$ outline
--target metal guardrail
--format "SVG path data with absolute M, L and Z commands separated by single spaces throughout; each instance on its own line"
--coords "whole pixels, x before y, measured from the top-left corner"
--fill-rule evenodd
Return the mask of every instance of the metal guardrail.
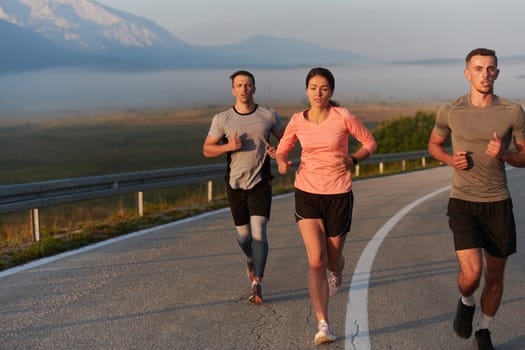
M 39 208 L 79 201 L 106 197 L 154 189 L 170 187 L 204 181 L 224 174 L 227 165 L 219 165 L 199 166 L 136 172 L 56 180 L 4 186 L 0 186 L 0 214 L 25 210 L 33 208 Z
M 145 171 L 86 177 L 82 177 L 12 185 L 0 186 L 0 214 L 30 210 L 34 240 L 39 241 L 39 225 L 38 208 L 51 206 L 130 193 L 137 193 L 137 210 L 140 217 L 143 212 L 143 191 L 155 189 L 167 188 L 181 185 L 209 181 L 209 193 L 212 189 L 210 180 L 223 176 L 226 170 L 226 164 L 215 165 L 197 166 L 149 171 Z M 379 172 L 383 174 L 383 163 L 402 161 L 404 166 L 404 161 L 408 160 L 421 159 L 423 168 L 425 164 L 425 158 L 430 156 L 427 151 L 416 151 L 412 152 L 373 155 L 356 167 L 353 175 L 359 177 L 359 166 L 365 164 L 379 164 Z M 295 160 L 293 166 L 298 167 L 299 161 Z M 210 192 L 208 196 L 211 199 Z

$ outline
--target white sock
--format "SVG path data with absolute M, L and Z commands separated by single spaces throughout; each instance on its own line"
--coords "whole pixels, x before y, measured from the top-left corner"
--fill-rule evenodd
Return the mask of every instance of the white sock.
M 489 316 L 483 313 L 481 313 L 481 317 L 477 327 L 478 331 L 480 329 L 488 329 L 493 318 L 492 316 Z
M 464 305 L 470 306 L 474 306 L 475 304 L 475 299 L 473 294 L 470 296 L 466 297 L 462 295 L 461 296 L 461 300 Z

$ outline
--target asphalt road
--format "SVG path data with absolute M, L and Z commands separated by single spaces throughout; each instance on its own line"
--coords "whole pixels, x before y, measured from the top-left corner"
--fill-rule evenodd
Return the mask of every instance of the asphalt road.
M 233 237 L 232 221 L 228 210 L 222 210 L 130 235 L 0 273 L 0 349 L 317 349 L 312 340 L 316 330 L 316 321 L 310 305 L 307 284 L 307 266 L 303 243 L 293 218 L 293 196 L 275 197 L 269 229 L 270 252 L 263 289 L 265 304 L 258 307 L 247 302 L 251 285 L 245 274 L 245 261 Z M 458 296 L 456 284 L 457 266 L 445 213 L 451 169 L 443 167 L 406 174 L 354 182 L 355 204 L 353 227 L 345 247 L 346 265 L 342 291 L 330 300 L 330 315 L 332 327 L 339 339 L 321 349 L 385 349 L 472 349 L 472 342 L 456 337 L 451 327 Z M 508 173 L 518 228 L 518 252 L 509 259 L 506 277 L 506 288 L 501 308 L 492 325 L 493 340 L 498 350 L 525 349 L 524 321 L 525 305 L 525 282 L 523 275 L 525 264 L 525 201 L 524 170 L 511 169 Z

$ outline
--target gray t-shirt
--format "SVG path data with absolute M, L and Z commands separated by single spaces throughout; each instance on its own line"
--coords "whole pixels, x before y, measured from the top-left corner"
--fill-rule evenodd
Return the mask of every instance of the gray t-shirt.
M 232 188 L 247 190 L 252 188 L 262 180 L 271 180 L 271 175 L 269 158 L 266 153 L 266 144 L 269 139 L 271 132 L 281 132 L 284 128 L 282 121 L 278 115 L 274 110 L 261 106 L 257 105 L 254 111 L 248 114 L 240 114 L 233 107 L 214 116 L 209 131 L 209 135 L 220 138 L 225 142 L 236 133 L 242 139 L 242 148 L 234 152 L 228 152 L 227 158 L 228 164 L 228 170 L 226 176 L 227 181 Z
M 503 149 L 508 149 L 513 140 L 519 141 L 525 139 L 525 113 L 520 105 L 496 96 L 490 105 L 483 107 L 472 106 L 468 95 L 464 95 L 452 103 L 444 106 L 437 113 L 434 131 L 443 138 L 451 134 L 452 147 L 454 152 L 462 150 L 468 152 L 471 163 L 470 167 L 465 170 L 455 169 L 452 178 L 452 186 L 450 197 L 475 202 L 491 202 L 503 200 L 510 198 L 507 183 L 504 163 L 489 156 L 485 153 L 489 141 L 493 139 L 493 133 L 496 132 L 503 144 Z

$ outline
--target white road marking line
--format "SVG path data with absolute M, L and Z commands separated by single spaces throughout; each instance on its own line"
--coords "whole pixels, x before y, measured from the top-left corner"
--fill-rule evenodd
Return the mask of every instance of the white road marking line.
M 214 211 L 201 214 L 193 217 L 189 217 L 184 219 L 138 231 L 111 239 L 103 241 L 77 249 L 37 260 L 29 263 L 1 271 L 0 272 L 0 279 L 26 270 L 42 266 L 47 264 L 67 257 L 76 255 L 106 246 L 117 242 L 144 235 L 161 229 L 173 227 L 185 223 L 202 219 L 226 211 L 230 211 L 229 207 L 225 207 Z M 272 197 L 275 200 L 288 197 L 293 195 L 293 192 Z
M 386 236 L 399 221 L 414 208 L 429 199 L 445 191 L 450 189 L 451 186 L 446 186 L 420 198 L 406 206 L 392 217 L 380 228 L 369 242 L 361 255 L 359 260 L 353 273 L 353 277 L 350 285 L 345 326 L 346 341 L 345 346 L 345 350 L 371 350 L 368 322 L 368 288 L 371 275 L 372 265 L 378 250 Z
M 76 255 L 96 249 L 118 242 L 150 233 L 162 229 L 173 227 L 185 223 L 202 219 L 209 216 L 229 210 L 229 208 L 224 208 L 211 212 L 205 213 L 166 224 L 149 228 L 103 241 L 80 248 L 37 260 L 29 263 L 8 269 L 0 272 L 0 279 L 26 270 L 42 266 L 55 261 L 68 257 Z

